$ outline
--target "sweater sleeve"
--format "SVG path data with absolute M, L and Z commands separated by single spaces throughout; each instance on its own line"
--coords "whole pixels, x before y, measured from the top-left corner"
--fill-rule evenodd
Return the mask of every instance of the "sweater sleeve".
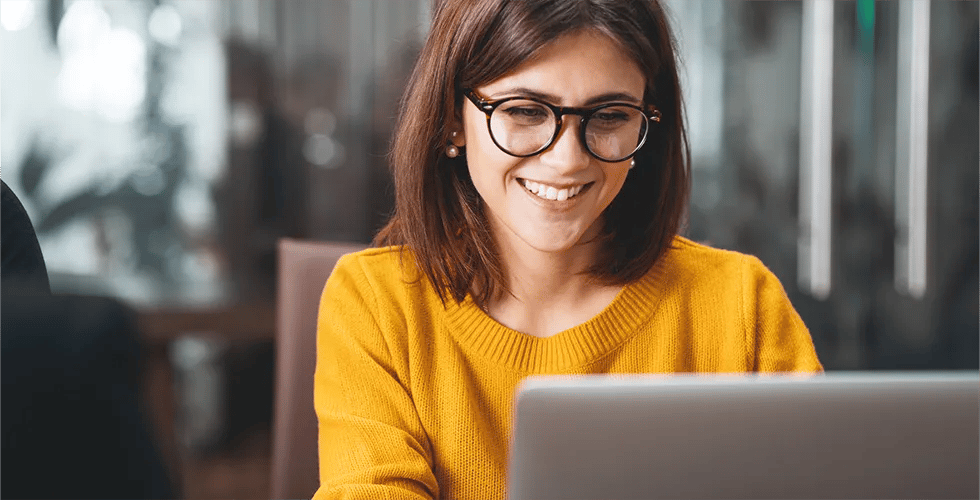
M 429 499 L 439 497 L 438 485 L 433 473 L 431 447 L 408 390 L 403 386 L 393 365 L 391 353 L 382 331 L 377 297 L 355 255 L 340 260 L 328 280 L 321 298 L 318 320 L 314 400 L 319 426 L 319 458 L 320 486 L 313 499 Z
M 760 372 L 822 372 L 823 368 L 817 357 L 810 333 L 790 301 L 777 277 L 756 257 L 746 256 L 742 279 L 743 287 L 743 308 L 746 320 L 744 324 L 747 328 L 746 339 L 748 345 L 752 347 L 752 370 Z

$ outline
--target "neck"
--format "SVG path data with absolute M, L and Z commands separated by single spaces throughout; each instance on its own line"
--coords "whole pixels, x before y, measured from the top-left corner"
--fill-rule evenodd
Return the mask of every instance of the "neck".
M 547 337 L 578 325 L 593 317 L 612 302 L 621 287 L 602 285 L 586 272 L 596 261 L 601 242 L 595 238 L 560 252 L 546 252 L 531 248 L 522 242 L 509 239 L 497 242 L 508 290 L 487 302 L 486 307 L 488 314 L 504 326 L 534 336 Z
M 593 264 L 598 251 L 596 242 L 579 245 L 573 249 L 563 252 L 544 252 L 528 248 L 518 249 L 502 249 L 501 259 L 510 296 L 522 302 L 541 304 L 563 301 L 583 294 L 594 285 L 594 279 L 586 273 Z

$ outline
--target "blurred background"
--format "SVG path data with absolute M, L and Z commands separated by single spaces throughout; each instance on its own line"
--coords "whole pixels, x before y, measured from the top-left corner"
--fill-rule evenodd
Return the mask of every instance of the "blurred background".
M 428 29 L 433 0 L 0 0 L 0 128 L 0 175 L 25 205 L 38 234 L 54 292 L 116 298 L 134 311 L 142 354 L 141 397 L 177 495 L 184 498 L 263 497 L 268 489 L 269 433 L 273 402 L 276 242 L 281 237 L 367 243 L 392 210 L 394 194 L 385 156 L 403 87 Z M 686 234 L 696 240 L 757 255 L 779 277 L 811 333 L 827 370 L 978 369 L 978 191 L 978 108 L 978 2 L 775 1 L 671 0 L 669 4 L 679 42 L 693 155 L 693 190 Z

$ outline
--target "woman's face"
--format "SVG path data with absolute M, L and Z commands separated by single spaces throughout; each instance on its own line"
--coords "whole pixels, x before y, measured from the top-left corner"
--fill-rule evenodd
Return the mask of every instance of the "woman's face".
M 559 135 L 548 149 L 528 158 L 517 158 L 501 151 L 494 143 L 488 131 L 486 115 L 468 99 L 463 98 L 462 135 L 455 143 L 465 147 L 466 160 L 473 183 L 485 203 L 486 213 L 494 236 L 503 249 L 529 248 L 544 252 L 564 252 L 599 235 L 602 227 L 601 215 L 617 195 L 627 178 L 630 160 L 609 164 L 590 155 L 580 140 L 580 121 L 578 115 L 565 115 Z M 515 71 L 474 91 L 490 102 L 513 96 L 535 96 L 553 105 L 579 107 L 592 107 L 609 102 L 625 102 L 642 106 L 645 84 L 644 75 L 627 54 L 610 37 L 591 31 L 581 31 L 558 38 L 542 50 L 539 56 L 518 67 Z

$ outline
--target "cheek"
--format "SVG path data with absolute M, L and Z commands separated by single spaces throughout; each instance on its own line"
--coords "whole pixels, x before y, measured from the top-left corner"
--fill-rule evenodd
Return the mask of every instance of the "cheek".
M 463 134 L 465 141 L 467 158 L 482 170 L 486 169 L 493 170 L 502 170 L 514 163 L 515 158 L 501 151 L 495 144 L 490 135 L 485 114 L 477 110 L 473 106 L 467 104 L 463 112 Z
M 610 165 L 606 167 L 606 186 L 608 190 L 607 198 L 609 203 L 618 196 L 621 191 L 624 184 L 629 181 L 628 174 L 629 171 L 627 163 L 622 165 Z
M 474 186 L 484 201 L 490 201 L 496 198 L 506 195 L 510 178 L 509 173 L 513 164 L 507 159 L 500 159 L 495 151 L 482 148 L 474 148 L 471 155 L 467 154 L 467 167 Z
M 497 148 L 488 135 L 489 134 L 470 133 L 466 135 L 467 142 L 466 159 L 469 172 L 474 184 L 484 199 L 493 194 L 485 191 L 491 189 L 499 189 L 505 186 L 507 180 L 507 174 L 516 163 L 517 159 L 505 154 Z

